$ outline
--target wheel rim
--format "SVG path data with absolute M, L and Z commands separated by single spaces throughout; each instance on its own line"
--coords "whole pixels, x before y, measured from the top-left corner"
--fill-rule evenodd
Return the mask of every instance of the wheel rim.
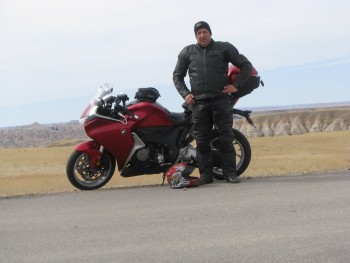
M 112 163 L 110 158 L 105 154 L 102 155 L 100 159 L 96 163 L 96 167 L 92 168 L 90 166 L 90 162 L 89 158 L 87 154 L 83 153 L 77 159 L 74 165 L 74 176 L 77 182 L 81 185 L 85 187 L 92 188 L 100 185 L 104 183 L 108 179 L 111 172 L 112 167 Z

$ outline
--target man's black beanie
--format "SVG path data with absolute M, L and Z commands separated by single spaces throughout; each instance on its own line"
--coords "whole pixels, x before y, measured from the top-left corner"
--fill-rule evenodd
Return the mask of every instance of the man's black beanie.
M 194 29 L 195 35 L 200 29 L 204 28 L 208 30 L 211 35 L 212 33 L 210 27 L 208 23 L 204 21 L 200 21 L 198 22 L 194 25 Z

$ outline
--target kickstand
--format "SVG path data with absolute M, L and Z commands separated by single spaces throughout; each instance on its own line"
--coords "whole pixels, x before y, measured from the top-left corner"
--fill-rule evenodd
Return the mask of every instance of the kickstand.
M 165 186 L 164 185 L 166 174 L 166 172 L 163 172 L 163 177 L 161 186 Z

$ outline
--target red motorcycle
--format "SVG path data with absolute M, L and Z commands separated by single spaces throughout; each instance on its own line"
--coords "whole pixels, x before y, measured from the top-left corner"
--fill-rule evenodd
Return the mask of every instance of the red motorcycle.
M 106 84 L 99 88 L 97 95 L 92 99 L 90 105 L 86 108 L 81 117 L 84 118 L 84 128 L 87 134 L 92 140 L 84 142 L 76 146 L 68 161 L 66 170 L 69 181 L 76 187 L 83 190 L 92 190 L 104 186 L 112 177 L 115 171 L 116 165 L 121 176 L 126 177 L 163 173 L 163 184 L 166 172 L 173 164 L 184 162 L 196 165 L 196 150 L 192 133 L 193 127 L 190 108 L 184 106 L 184 112 L 178 113 L 170 112 L 156 101 L 159 96 L 158 90 L 151 88 L 139 89 L 135 96 L 135 100 L 127 104 L 129 97 L 125 94 L 112 96 L 113 89 L 111 85 Z M 237 174 L 241 175 L 249 165 L 251 157 L 251 147 L 245 136 L 237 130 L 233 129 L 235 136 L 233 143 L 236 151 Z M 213 127 L 211 146 L 214 177 L 219 180 L 223 180 L 217 130 Z M 244 116 L 252 125 L 253 123 L 249 116 L 251 112 L 232 109 L 233 114 Z

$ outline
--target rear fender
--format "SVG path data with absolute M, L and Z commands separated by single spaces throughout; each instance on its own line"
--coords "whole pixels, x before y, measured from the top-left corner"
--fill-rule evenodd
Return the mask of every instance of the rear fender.
M 93 168 L 96 166 L 96 161 L 100 158 L 102 153 L 100 151 L 100 145 L 94 141 L 85 141 L 75 146 L 75 150 L 77 151 L 86 153 L 89 157 L 89 159 L 90 167 Z

